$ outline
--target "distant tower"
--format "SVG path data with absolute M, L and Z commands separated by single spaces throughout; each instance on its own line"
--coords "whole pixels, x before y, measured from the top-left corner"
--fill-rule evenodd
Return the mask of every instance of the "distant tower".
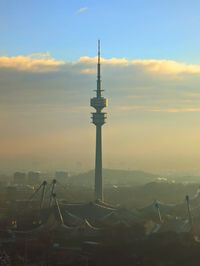
M 90 102 L 90 105 L 96 109 L 96 113 L 92 113 L 92 121 L 94 125 L 95 123 L 96 129 L 96 147 L 95 168 L 95 199 L 103 201 L 103 191 L 102 172 L 102 126 L 105 122 L 106 117 L 106 113 L 101 111 L 106 107 L 108 106 L 108 102 L 106 98 L 102 97 L 101 79 L 101 75 L 100 70 L 101 72 L 100 63 L 100 40 L 98 40 L 98 54 L 97 75 L 97 84 L 96 97 L 92 98 Z
M 188 215 L 188 220 L 191 227 L 192 229 L 193 225 L 193 221 L 191 213 L 190 204 L 190 199 L 188 195 L 187 194 L 185 198 L 186 198 L 187 209 Z

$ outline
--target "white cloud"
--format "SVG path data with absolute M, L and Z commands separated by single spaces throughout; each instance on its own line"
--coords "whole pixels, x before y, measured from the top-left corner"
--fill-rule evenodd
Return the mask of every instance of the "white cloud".
M 134 67 L 133 66 L 139 70 L 143 69 L 151 73 L 155 73 L 163 76 L 164 75 L 177 77 L 181 76 L 181 77 L 188 74 L 193 75 L 200 75 L 200 65 L 196 64 L 189 64 L 175 61 L 171 60 L 129 60 L 125 58 L 112 58 L 108 59 L 104 58 L 101 58 L 101 64 L 109 66 L 113 68 L 124 67 L 129 68 L 129 71 L 135 71 L 130 67 Z M 13 69 L 23 71 L 40 72 L 44 72 L 55 71 L 70 63 L 65 61 L 55 59 L 47 53 L 37 53 L 37 54 L 13 56 L 13 57 L 6 56 L 0 57 L 0 68 Z M 70 62 L 72 67 L 79 68 L 81 73 L 86 74 L 96 74 L 96 69 L 97 57 L 92 57 L 84 56 L 79 58 L 79 60 L 75 62 Z
M 57 60 L 53 58 L 48 54 L 34 54 L 26 56 L 22 55 L 11 57 L 6 56 L 0 57 L 0 68 L 13 69 L 23 71 L 40 72 L 44 72 L 53 71 L 57 70 L 59 66 L 64 65 L 64 62 L 62 61 Z
M 119 111 L 130 112 L 138 111 L 147 112 L 164 113 L 198 113 L 200 112 L 200 108 L 192 107 L 194 108 L 188 107 L 182 107 L 178 108 L 176 107 L 172 108 L 158 107 L 154 107 L 150 106 L 150 107 L 140 105 L 136 106 L 132 105 L 128 105 L 126 106 L 121 106 L 119 109 Z
M 87 10 L 90 8 L 86 7 L 82 7 L 78 9 L 76 13 L 79 14 L 89 11 Z
M 133 111 L 155 113 L 194 113 L 200 111 L 200 95 L 197 89 L 199 83 L 197 75 L 200 68 L 200 65 L 194 65 L 167 60 L 129 60 L 125 58 L 102 58 L 102 73 L 106 91 L 112 95 L 113 99 L 119 101 L 122 106 L 120 110 L 127 113 Z M 85 99 L 90 97 L 90 93 L 95 87 L 95 77 L 91 76 L 96 74 L 96 69 L 97 57 L 82 57 L 77 61 L 63 61 L 57 60 L 47 53 L 37 53 L 39 54 L 24 55 L 12 57 L 0 57 L 1 102 L 17 103 L 21 104 L 23 101 L 29 103 L 44 102 L 47 109 L 47 103 L 52 104 L 58 96 L 60 104 L 65 102 L 66 96 L 71 104 L 75 99 L 82 105 Z M 27 73 L 31 76 L 34 72 L 34 79 L 27 79 Z M 182 79 L 170 78 L 178 76 L 176 75 L 181 74 Z M 66 94 L 65 97 L 61 96 L 64 90 Z M 45 73 L 51 73 L 47 77 Z M 48 97 L 45 95 L 48 89 Z M 159 74 L 154 76 L 153 72 Z M 35 76 L 36 72 L 40 75 Z M 12 96 L 16 94 L 16 98 Z M 38 91 L 42 88 L 41 92 Z
M 131 63 L 132 62 L 125 58 L 111 58 L 109 59 L 101 58 L 101 63 L 108 65 L 130 65 Z M 97 62 L 97 57 L 93 57 L 83 56 L 84 57 L 80 57 L 79 62 L 81 63 L 92 64 L 96 64 Z
M 72 164 L 77 161 L 81 161 L 84 165 L 93 167 L 93 146 L 95 142 L 95 127 L 91 125 L 90 112 L 94 111 L 89 104 L 89 99 L 95 95 L 93 91 L 96 87 L 96 77 L 89 74 L 96 74 L 97 57 L 82 57 L 76 62 L 66 62 L 57 60 L 48 54 L 35 54 L 27 56 L 0 57 L 0 117 L 1 132 L 0 133 L 1 159 L 7 162 L 8 168 L 18 158 L 18 154 L 25 154 L 19 163 L 23 167 L 32 167 L 33 157 L 42 162 L 43 169 L 66 167 L 66 160 Z M 157 167 L 161 158 L 166 163 L 166 158 L 171 158 L 175 150 L 180 150 L 180 154 L 184 154 L 181 149 L 187 145 L 187 152 L 189 149 L 190 162 L 196 161 L 198 166 L 199 154 L 198 142 L 200 131 L 200 127 L 198 122 L 200 110 L 200 95 L 199 90 L 200 78 L 199 65 L 194 65 L 168 60 L 129 60 L 125 58 L 102 58 L 102 84 L 105 91 L 104 95 L 109 98 L 110 104 L 107 110 L 108 114 L 108 122 L 105 127 L 105 164 L 112 160 L 116 166 L 120 165 L 119 161 L 127 160 L 127 165 L 137 167 L 151 164 L 151 167 Z M 114 148 L 117 144 L 121 144 L 117 156 Z M 159 150 L 159 158 L 155 157 L 155 149 Z M 8 161 L 6 156 L 13 156 L 13 161 Z M 136 163 L 139 155 L 143 164 Z M 177 151 L 178 163 L 180 157 Z M 151 158 L 156 158 L 153 164 Z M 176 79 L 177 75 L 183 79 Z M 172 157 L 172 166 L 175 161 Z
M 169 75 L 190 74 L 200 74 L 200 65 L 196 64 L 188 64 L 183 62 L 179 62 L 172 60 L 168 60 L 148 59 L 144 60 L 140 59 L 136 60 L 129 60 L 125 58 L 112 58 L 108 59 L 102 58 L 101 59 L 102 64 L 108 65 L 125 66 L 137 66 L 142 67 L 148 71 L 153 72 L 164 75 Z M 80 57 L 79 61 L 80 63 L 91 64 L 95 64 L 97 61 L 97 57 L 93 57 L 83 56 L 84 57 Z
M 96 69 L 94 68 L 85 68 L 80 71 L 82 74 L 95 74 L 96 73 Z
M 134 65 L 137 65 L 142 66 L 148 70 L 152 72 L 156 72 L 157 73 L 170 75 L 171 74 L 200 74 L 200 65 L 188 64 L 171 60 L 135 60 L 133 61 L 132 61 Z

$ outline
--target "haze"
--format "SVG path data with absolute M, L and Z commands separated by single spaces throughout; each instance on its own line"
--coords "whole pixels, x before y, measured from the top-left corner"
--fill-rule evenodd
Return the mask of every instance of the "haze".
M 82 171 L 94 167 L 95 127 L 91 124 L 89 100 L 94 94 L 96 86 L 96 40 L 101 37 L 102 49 L 102 84 L 109 102 L 107 123 L 103 129 L 103 138 L 104 168 L 142 169 L 150 171 L 187 170 L 199 170 L 200 144 L 199 140 L 200 132 L 199 116 L 200 110 L 200 58 L 199 53 L 200 39 L 199 34 L 200 20 L 199 13 L 200 3 L 194 0 L 192 5 L 187 1 L 169 1 L 165 3 L 156 1 L 80 1 L 36 1 L 1 1 L 0 8 L 1 12 L 0 77 L 0 166 L 1 172 L 32 169 L 41 171 L 63 169 Z

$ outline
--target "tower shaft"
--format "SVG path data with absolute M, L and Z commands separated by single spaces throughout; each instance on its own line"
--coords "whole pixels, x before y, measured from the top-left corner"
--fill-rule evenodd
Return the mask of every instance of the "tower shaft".
M 102 171 L 102 133 L 102 127 L 100 126 L 96 126 L 96 147 L 95 164 L 95 199 L 103 201 L 103 188 Z

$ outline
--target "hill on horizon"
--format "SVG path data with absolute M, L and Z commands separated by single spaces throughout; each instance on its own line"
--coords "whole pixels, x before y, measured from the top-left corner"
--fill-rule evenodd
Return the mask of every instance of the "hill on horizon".
M 142 185 L 146 183 L 154 181 L 158 178 L 159 178 L 159 175 L 154 174 L 142 171 L 113 169 L 103 169 L 103 181 L 105 186 L 114 186 L 112 185 L 121 186 L 138 185 Z M 94 170 L 91 170 L 86 172 L 71 176 L 68 181 L 70 185 L 93 187 L 94 185 L 94 179 L 95 173 L 94 175 Z

